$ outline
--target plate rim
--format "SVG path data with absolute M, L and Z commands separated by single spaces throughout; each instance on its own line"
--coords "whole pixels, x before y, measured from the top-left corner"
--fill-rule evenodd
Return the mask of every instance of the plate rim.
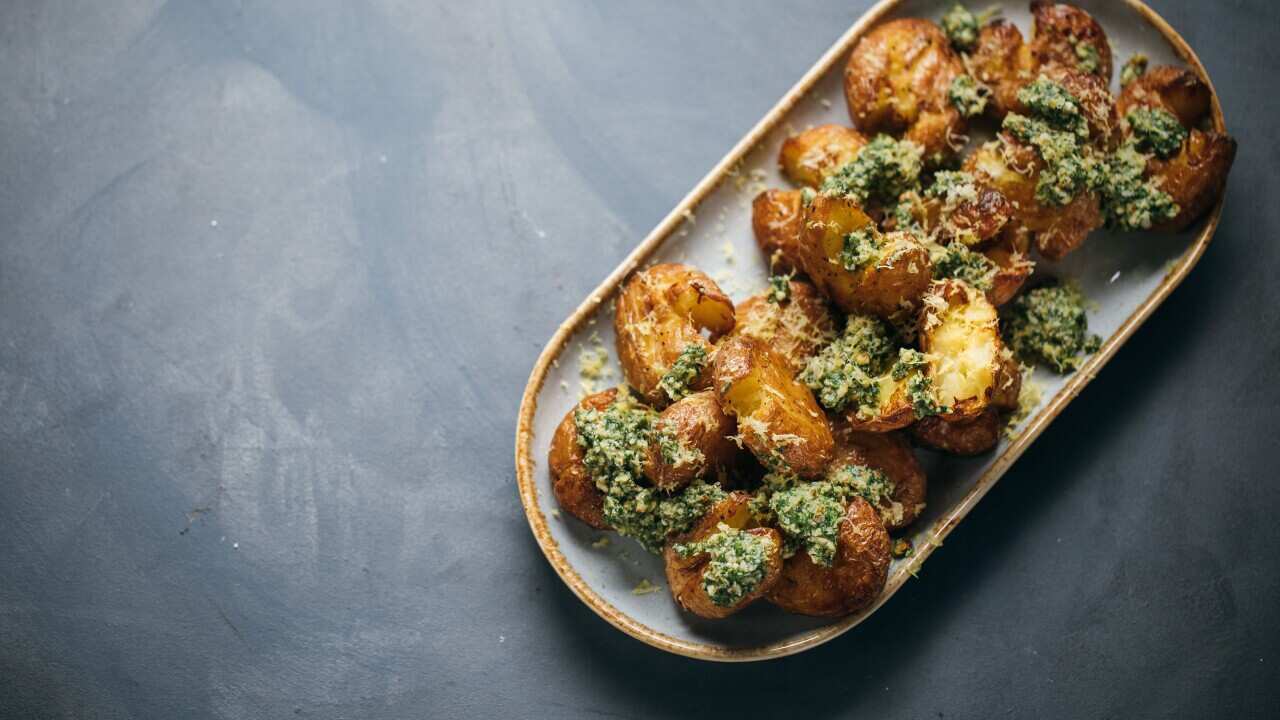
M 962 499 L 935 522 L 926 540 L 918 545 L 911 560 L 892 574 L 876 601 L 865 609 L 794 638 L 752 647 L 732 648 L 678 638 L 653 629 L 613 606 L 585 582 L 561 552 L 540 509 L 532 454 L 534 414 L 549 369 L 576 331 L 618 288 L 619 284 L 662 246 L 689 213 L 728 176 L 733 167 L 755 148 L 782 122 L 784 117 L 836 63 L 842 62 L 855 43 L 872 27 L 906 0 L 880 0 L 856 20 L 799 80 L 589 295 L 558 327 L 536 360 L 522 397 L 516 432 L 515 463 L 519 494 L 530 528 L 545 557 L 572 592 L 599 616 L 624 633 L 651 646 L 683 657 L 720 662 L 749 662 L 783 657 L 822 645 L 858 625 L 892 597 L 1017 460 L 1181 282 L 1200 259 L 1219 225 L 1226 194 L 1226 188 L 1204 220 L 1199 234 L 1160 283 L 1103 344 L 1097 353 L 1085 362 L 980 477 Z M 1226 130 L 1217 91 L 1198 56 L 1178 32 L 1142 0 L 1123 0 L 1124 4 L 1157 29 L 1181 59 L 1199 75 L 1211 91 L 1211 120 L 1218 133 Z

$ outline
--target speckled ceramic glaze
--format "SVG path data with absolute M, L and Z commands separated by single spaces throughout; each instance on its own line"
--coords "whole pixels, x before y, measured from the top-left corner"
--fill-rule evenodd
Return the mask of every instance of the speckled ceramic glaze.
M 828 641 L 855 626 L 894 594 L 1070 400 L 1075 397 L 1198 261 L 1214 232 L 1221 210 L 1221 201 L 1196 225 L 1177 235 L 1094 233 L 1083 247 L 1058 264 L 1040 261 L 1037 272 L 1075 278 L 1097 306 L 1089 315 L 1090 329 L 1106 339 L 1100 351 L 1073 374 L 1063 377 L 1037 370 L 1036 381 L 1045 389 L 1039 407 L 996 450 L 971 460 L 920 453 L 930 480 L 927 511 L 910 529 L 915 556 L 894 562 L 882 597 L 865 611 L 844 618 L 819 619 L 790 615 L 761 602 L 726 620 L 706 621 L 680 611 L 666 589 L 661 561 L 630 540 L 611 533 L 606 547 L 595 544 L 603 534 L 556 510 L 547 465 L 548 448 L 555 426 L 579 398 L 578 356 L 595 335 L 613 355 L 612 301 L 620 282 L 635 269 L 655 262 L 685 262 L 708 271 L 737 302 L 765 287 L 767 272 L 751 231 L 750 202 L 761 187 L 787 187 L 774 162 L 781 143 L 794 129 L 829 122 L 849 125 L 842 88 L 843 69 L 849 51 L 866 31 L 890 17 L 911 16 L 939 19 L 951 0 L 886 0 L 866 13 L 561 326 L 537 361 L 527 385 L 518 421 L 516 459 L 519 490 L 534 536 L 558 574 L 589 607 L 617 628 L 655 647 L 696 658 L 727 661 L 759 660 L 795 653 Z M 1187 64 L 1208 81 L 1204 68 L 1180 36 L 1149 8 L 1136 1 L 1094 0 L 1075 3 L 1094 15 L 1108 34 L 1117 68 L 1135 51 L 1146 53 L 1153 64 Z M 1029 36 L 1030 18 L 1026 3 L 1004 3 L 1002 12 Z M 658 585 L 661 591 L 640 595 L 632 591 L 644 581 Z M 1225 127 L 1215 95 L 1212 121 L 1220 131 Z M 621 380 L 615 361 L 611 363 L 613 383 Z

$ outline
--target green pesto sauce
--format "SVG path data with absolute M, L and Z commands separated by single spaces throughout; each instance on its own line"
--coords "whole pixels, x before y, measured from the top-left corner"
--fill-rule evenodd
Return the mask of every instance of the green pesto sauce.
M 1072 132 L 1079 138 L 1083 140 L 1088 138 L 1088 127 L 1087 120 L 1084 116 L 1078 99 L 1063 86 L 1042 75 L 1018 91 L 1017 98 L 1027 109 L 1031 116 L 1042 121 L 1059 130 Z
M 1099 72 L 1101 68 L 1101 59 L 1100 54 L 1096 46 L 1091 43 L 1081 42 L 1077 42 L 1074 46 L 1074 51 L 1077 58 L 1077 68 L 1086 73 L 1095 74 Z
M 1116 229 L 1130 231 L 1150 229 L 1153 225 L 1170 220 L 1178 214 L 1179 207 L 1168 194 L 1159 189 L 1154 180 L 1143 178 L 1148 157 L 1138 151 L 1133 143 L 1126 143 L 1108 159 L 1104 183 L 1101 189 L 1101 206 L 1107 226 Z
M 923 169 L 923 147 L 909 140 L 896 140 L 890 136 L 881 134 L 877 136 L 859 151 L 854 160 L 843 166 L 825 180 L 821 189 L 824 194 L 848 197 L 861 204 L 873 200 L 885 203 L 892 203 L 904 192 L 914 189 L 919 185 L 919 177 Z
M 1151 152 L 1164 160 L 1177 153 L 1187 137 L 1188 132 L 1173 114 L 1159 108 L 1138 107 L 1129 111 L 1126 115 L 1126 120 L 1131 128 L 1137 149 L 1143 152 Z
M 790 476 L 769 476 L 754 502 L 759 506 L 766 506 L 765 516 L 781 530 L 784 536 L 784 556 L 789 557 L 802 548 L 816 564 L 827 567 L 833 563 L 837 547 L 839 524 L 852 498 L 860 496 L 877 508 L 890 506 L 895 486 L 883 472 L 861 465 L 845 465 L 830 470 L 822 481 L 804 482 Z
M 969 51 L 973 49 L 977 42 L 979 31 L 979 21 L 977 17 L 961 4 L 957 3 L 943 15 L 940 26 L 954 47 L 960 51 Z
M 950 85 L 948 96 L 950 101 L 964 117 L 970 118 L 980 116 L 985 110 L 991 91 L 967 73 L 955 77 Z
M 897 381 L 907 380 L 906 387 L 907 395 L 911 402 L 915 418 L 920 419 L 941 413 L 944 409 L 937 401 L 931 379 L 924 372 L 927 367 L 927 358 L 920 351 L 903 347 L 899 352 L 899 357 L 890 370 L 891 377 Z
M 689 386 L 706 365 L 708 358 L 707 349 L 698 343 L 691 343 L 684 348 L 671 367 L 659 381 L 659 385 L 672 401 L 679 400 L 689 394 Z
M 1120 82 L 1123 88 L 1146 73 L 1149 61 L 1145 54 L 1137 53 L 1130 57 L 1123 66 L 1120 75 Z
M 651 552 L 659 552 L 669 535 L 687 531 L 716 502 L 726 496 L 718 486 L 696 481 L 674 496 L 669 496 L 654 488 L 639 484 L 647 449 L 652 442 L 662 442 L 661 435 L 655 429 L 658 414 L 627 399 L 618 400 L 604 410 L 580 409 L 573 414 L 579 445 L 584 449 L 584 463 L 604 496 L 603 511 L 605 520 L 621 534 L 635 539 Z M 675 440 L 667 435 L 668 444 Z
M 1089 335 L 1084 296 L 1078 289 L 1069 285 L 1058 285 L 1035 289 L 1023 294 L 1011 303 L 1010 312 L 1002 324 L 1005 340 L 1016 355 L 1025 362 L 1041 362 L 1060 374 L 1077 369 L 1083 361 L 1085 355 L 1096 352 L 1102 341 L 1097 335 Z
M 659 425 L 655 431 L 655 440 L 658 444 L 659 452 L 664 463 L 673 467 L 678 467 L 701 462 L 706 458 L 698 448 L 683 444 L 676 435 L 668 428 Z
M 701 541 L 688 544 L 678 544 L 673 547 L 679 555 L 686 558 L 705 553 L 711 556 L 701 579 L 702 588 L 714 604 L 721 607 L 733 607 L 756 590 L 767 574 L 769 555 L 775 545 L 771 539 L 733 528 L 721 523 L 714 534 Z
M 933 245 L 930 249 L 934 278 L 962 280 L 980 290 L 985 291 L 991 289 L 996 269 L 995 263 L 981 253 L 973 251 L 960 242 L 953 242 L 945 246 Z
M 855 271 L 878 259 L 880 253 L 881 239 L 879 234 L 874 227 L 866 227 L 854 231 L 845 236 L 840 256 L 841 264 L 846 270 Z
M 766 295 L 766 301 L 780 305 L 785 303 L 790 299 L 791 291 L 790 282 L 793 274 L 787 274 L 785 275 L 774 275 L 769 278 L 769 288 Z
M 890 329 L 879 319 L 868 315 L 850 314 L 842 335 L 809 360 L 799 379 L 815 392 L 818 400 L 826 409 L 841 411 L 852 402 L 859 406 L 879 406 L 879 386 L 876 378 L 888 368 L 896 348 Z

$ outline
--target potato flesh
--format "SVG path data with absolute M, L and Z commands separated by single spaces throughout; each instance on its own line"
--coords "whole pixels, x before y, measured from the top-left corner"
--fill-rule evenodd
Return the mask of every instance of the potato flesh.
M 936 326 L 927 328 L 924 341 L 929 359 L 930 373 L 939 403 L 962 414 L 971 414 L 985 407 L 992 390 L 1001 347 L 998 334 L 998 320 L 994 307 L 975 289 L 964 287 L 962 296 L 953 298 L 945 309 L 936 312 Z

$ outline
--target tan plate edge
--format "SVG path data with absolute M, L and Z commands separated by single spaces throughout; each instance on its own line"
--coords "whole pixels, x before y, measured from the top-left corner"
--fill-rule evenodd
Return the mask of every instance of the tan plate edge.
M 797 638 L 760 647 L 731 649 L 688 641 L 656 631 L 618 610 L 587 585 L 562 555 L 538 506 L 532 451 L 534 413 L 548 370 L 572 335 L 626 277 L 657 250 L 683 220 L 770 131 L 834 64 L 841 61 L 866 31 L 903 0 L 881 0 L 856 21 L 761 121 L 724 157 L 558 328 L 538 357 L 523 394 L 516 434 L 515 463 L 520 498 L 532 531 L 542 551 L 561 578 L 584 603 L 613 626 L 651 646 L 686 657 L 723 662 L 755 661 L 792 655 L 836 638 L 876 612 L 913 574 L 1028 447 L 1097 374 L 1150 315 L 1184 279 L 1203 254 L 1220 221 L 1226 191 L 1206 217 L 1202 231 L 1145 302 L 1136 309 L 1021 432 L 951 511 L 935 522 L 930 540 L 917 548 L 911 562 L 898 565 L 877 601 L 862 611 Z M 1161 16 L 1140 0 L 1123 0 L 1162 34 L 1182 59 L 1203 78 L 1211 90 L 1213 126 L 1224 133 L 1225 123 L 1216 90 L 1205 68 L 1189 45 Z

